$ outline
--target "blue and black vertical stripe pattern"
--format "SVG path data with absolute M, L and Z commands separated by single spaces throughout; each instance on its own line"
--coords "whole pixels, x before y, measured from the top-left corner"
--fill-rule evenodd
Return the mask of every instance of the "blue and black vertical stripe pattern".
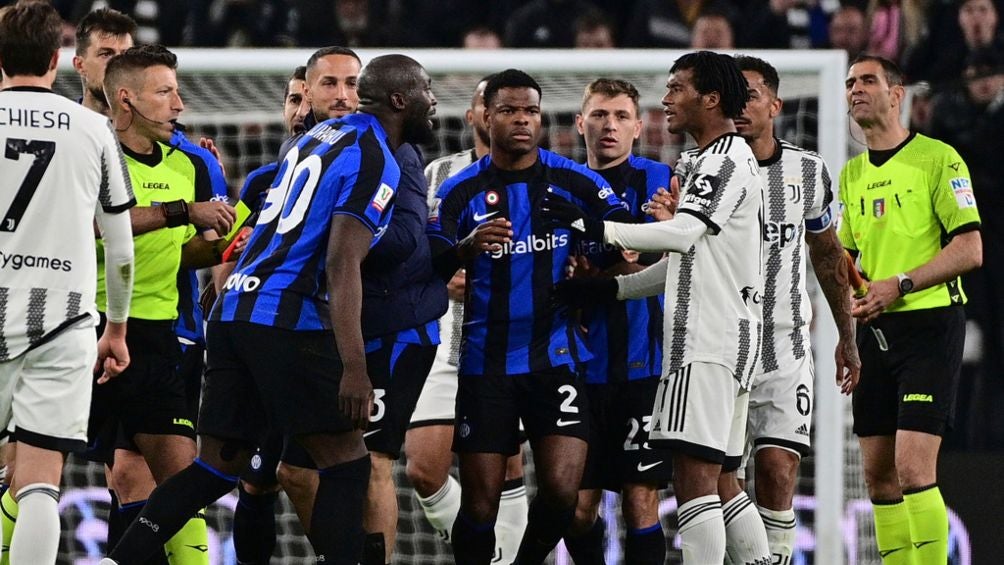
M 386 228 L 391 216 L 400 170 L 386 142 L 387 136 L 375 117 L 361 113 L 320 123 L 303 136 L 285 156 L 279 166 L 245 250 L 224 288 L 211 317 L 214 321 L 242 321 L 300 331 L 330 329 L 327 299 L 325 264 L 330 227 L 334 215 L 350 215 L 374 233 L 372 247 Z
M 211 152 L 187 139 L 180 130 L 175 130 L 170 142 L 170 151 L 182 151 L 192 162 L 196 173 L 195 202 L 226 200 L 228 196 L 228 189 L 221 165 Z M 203 325 L 204 315 L 199 301 L 200 289 L 196 270 L 179 269 L 177 277 L 178 295 L 178 316 L 175 327 L 176 336 L 198 344 L 205 344 L 205 339 Z
M 596 305 L 584 314 L 587 327 L 587 344 L 594 357 L 586 364 L 586 381 L 591 384 L 616 383 L 658 376 L 661 372 L 664 294 L 651 297 Z M 669 189 L 671 168 L 667 165 L 631 154 L 626 161 L 617 167 L 596 171 L 607 180 L 612 188 L 630 208 L 631 212 L 637 222 L 654 221 L 652 217 L 647 215 L 644 208 L 659 188 Z M 602 265 L 622 260 L 621 251 L 592 245 L 587 247 L 587 256 L 593 264 Z
M 555 227 L 540 217 L 538 210 L 549 191 L 580 206 L 594 218 L 633 222 L 625 205 L 603 178 L 581 165 L 540 148 L 537 162 L 530 168 L 520 171 L 505 171 L 494 166 L 490 156 L 486 156 L 441 184 L 432 206 L 427 230 L 434 255 L 445 252 L 485 222 L 498 218 L 508 219 L 512 223 L 513 239 L 499 250 L 482 253 L 466 264 L 467 292 L 459 373 L 463 375 L 513 375 L 535 373 L 557 367 L 574 367 L 590 358 L 577 323 L 569 318 L 566 309 L 552 307 L 550 298 L 554 284 L 563 278 L 568 258 L 578 243 L 569 230 Z

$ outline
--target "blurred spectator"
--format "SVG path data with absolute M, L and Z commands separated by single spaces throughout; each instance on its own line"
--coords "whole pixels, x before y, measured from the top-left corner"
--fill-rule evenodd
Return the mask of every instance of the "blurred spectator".
M 502 46 L 502 40 L 496 32 L 485 26 L 478 26 L 467 31 L 463 37 L 462 46 L 466 49 L 500 49 Z
M 185 44 L 208 47 L 295 46 L 295 39 L 288 33 L 290 11 L 285 0 L 188 0 L 190 12 L 188 17 L 189 25 L 185 35 Z
M 743 47 L 763 49 L 783 49 L 792 47 L 792 32 L 789 22 L 789 13 L 795 10 L 801 11 L 800 15 L 805 21 L 805 27 L 808 27 L 808 15 L 805 9 L 806 0 L 748 0 L 742 15 L 739 41 Z
M 486 27 L 500 36 L 513 12 L 523 4 L 523 0 L 494 0 L 490 2 L 479 2 L 468 0 L 393 0 L 402 4 L 403 14 L 401 21 L 406 23 L 402 28 L 403 33 L 407 34 L 407 41 L 399 43 L 424 47 L 454 47 L 464 44 L 464 37 L 467 32 L 477 27 Z
M 549 47 L 570 48 L 575 44 L 575 28 L 568 24 L 577 20 L 580 15 L 597 8 L 585 0 L 534 0 L 515 12 L 507 23 L 505 37 L 506 47 L 525 48 L 544 48 Z
M 1004 397 L 1004 333 L 1004 295 L 1001 291 L 1004 286 L 1004 218 L 999 212 L 1004 209 L 1004 178 L 1000 174 L 1000 162 L 1004 152 L 1004 76 L 1004 58 L 999 50 L 984 48 L 971 52 L 963 72 L 964 79 L 953 88 L 937 96 L 932 114 L 931 135 L 954 146 L 968 165 L 977 202 L 980 208 L 984 251 L 983 268 L 964 276 L 963 287 L 970 300 L 966 308 L 968 316 L 978 323 L 983 337 L 982 352 L 976 383 L 972 385 L 971 398 L 975 409 L 969 411 L 968 424 L 969 445 L 976 447 L 989 438 L 997 443 L 1004 439 L 1001 411 L 995 409 Z M 960 389 L 960 409 L 966 406 L 965 382 Z
M 910 97 L 910 110 L 909 129 L 926 135 L 930 134 L 931 123 L 933 107 L 933 92 L 929 83 L 922 81 L 907 87 Z
M 730 20 L 734 20 L 738 14 L 732 3 L 725 0 L 636 0 L 634 7 L 622 37 L 622 45 L 629 47 L 660 47 L 685 48 L 691 46 L 691 31 L 701 13 L 711 10 L 725 14 Z
M 297 45 L 307 47 L 314 47 L 326 45 L 340 45 L 350 47 L 369 47 L 386 46 L 396 42 L 388 41 L 397 35 L 393 27 L 388 25 L 388 21 L 385 4 L 378 0 L 287 0 L 291 8 L 289 16 L 289 30 Z
M 713 11 L 707 11 L 697 18 L 693 28 L 690 47 L 694 49 L 703 49 L 716 50 L 733 49 L 735 45 L 732 24 L 724 14 Z
M 871 23 L 870 28 L 870 40 L 867 52 L 899 62 L 902 54 L 915 46 L 920 40 L 925 31 L 924 8 L 921 0 L 870 0 L 868 10 L 868 19 Z
M 131 16 L 137 22 L 136 43 L 153 44 L 159 43 L 168 46 L 178 46 L 183 44 L 184 33 L 188 20 L 188 2 L 172 0 L 81 0 L 75 5 L 73 22 L 77 20 L 93 10 L 102 7 L 109 7 Z
M 615 47 L 614 33 L 611 24 L 601 12 L 596 10 L 585 13 L 575 21 L 575 38 L 574 47 L 579 48 L 587 48 L 602 49 Z
M 988 47 L 1004 53 L 1004 42 L 999 30 L 999 11 L 992 0 L 961 0 L 955 13 L 941 5 L 932 5 L 932 10 L 927 14 L 930 25 L 950 20 L 951 25 L 942 25 L 933 29 L 917 47 L 909 53 L 905 66 L 905 71 L 911 81 L 926 80 L 932 83 L 936 88 L 959 79 L 962 69 L 959 63 L 965 61 L 973 51 Z
M 860 9 L 854 6 L 843 6 L 833 14 L 829 26 L 829 47 L 833 49 L 844 49 L 847 53 L 848 61 L 851 61 L 865 50 L 869 40 L 868 31 L 864 14 Z

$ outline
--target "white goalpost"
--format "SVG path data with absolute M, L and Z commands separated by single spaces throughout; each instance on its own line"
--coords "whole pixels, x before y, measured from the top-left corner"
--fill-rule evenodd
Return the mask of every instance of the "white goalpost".
M 441 126 L 436 144 L 423 149 L 427 161 L 472 145 L 462 117 L 480 77 L 507 68 L 519 68 L 534 76 L 542 85 L 546 128 L 544 144 L 581 162 L 585 152 L 572 124 L 586 84 L 596 77 L 624 78 L 634 83 L 641 93 L 645 130 L 636 148 L 640 154 L 672 164 L 685 143 L 666 132 L 660 103 L 670 65 L 685 51 L 665 50 L 517 50 L 477 51 L 453 49 L 359 49 L 363 63 L 379 54 L 402 52 L 421 62 L 432 76 Z M 284 134 L 281 123 L 282 90 L 294 67 L 305 64 L 313 49 L 178 49 L 179 79 L 186 109 L 181 118 L 194 135 L 212 135 L 223 152 L 230 183 L 238 188 L 249 171 L 272 160 Z M 845 493 L 846 477 L 858 476 L 853 485 L 861 484 L 860 469 L 848 469 L 844 450 L 856 451 L 856 442 L 848 431 L 848 401 L 834 384 L 836 331 L 822 295 L 815 297 L 813 347 L 816 376 L 813 445 L 799 497 L 806 505 L 805 547 L 811 547 L 815 565 L 839 565 L 857 550 L 858 527 L 846 501 L 867 496 L 862 492 Z M 848 155 L 848 132 L 843 85 L 848 60 L 844 51 L 806 50 L 742 52 L 765 59 L 779 70 L 785 109 L 776 135 L 821 153 L 835 181 Z M 82 563 L 95 553 L 97 518 L 103 514 L 101 473 L 77 460 L 68 465 L 65 497 L 75 502 L 64 505 L 64 537 L 60 563 Z M 403 472 L 397 473 L 403 523 L 395 563 L 447 563 L 436 553 L 447 551 L 424 522 Z M 62 50 L 56 90 L 68 96 L 79 97 L 80 82 L 71 65 L 72 51 Z M 283 563 L 301 563 L 304 557 L 296 539 L 295 516 L 282 517 L 280 544 L 294 554 Z M 230 535 L 226 509 L 219 507 L 218 532 L 213 549 L 220 563 L 231 563 L 232 553 L 224 547 Z M 81 527 L 89 528 L 88 542 L 81 542 Z M 675 524 L 675 516 L 663 524 Z M 868 562 L 859 555 L 857 563 Z

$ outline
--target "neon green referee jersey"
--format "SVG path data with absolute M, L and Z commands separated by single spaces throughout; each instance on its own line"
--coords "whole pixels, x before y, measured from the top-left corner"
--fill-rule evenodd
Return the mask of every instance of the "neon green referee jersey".
M 842 210 L 838 234 L 844 247 L 858 252 L 866 276 L 872 280 L 879 280 L 912 270 L 932 259 L 954 235 L 979 228 L 980 221 L 968 168 L 954 148 L 940 141 L 918 134 L 912 135 L 889 160 L 878 167 L 871 163 L 866 152 L 851 159 L 841 171 L 839 192 Z M 909 294 L 893 302 L 886 311 L 891 312 L 926 309 L 964 303 L 966 298 L 957 279 Z
M 177 318 L 178 291 L 177 280 L 183 245 L 196 234 L 196 229 L 190 225 L 158 229 L 134 236 L 134 284 L 129 317 L 147 320 L 173 320 Z M 155 206 L 165 202 L 180 200 L 191 202 L 196 200 L 197 169 L 196 158 L 181 150 L 156 142 L 151 155 L 136 154 L 123 146 L 123 152 L 138 206 Z M 102 243 L 98 239 L 98 263 L 97 305 L 103 312 L 106 301 Z

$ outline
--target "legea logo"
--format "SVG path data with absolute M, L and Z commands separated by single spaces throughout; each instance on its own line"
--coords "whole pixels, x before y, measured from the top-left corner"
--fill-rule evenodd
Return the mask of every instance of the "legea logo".
M 488 252 L 493 259 L 499 259 L 506 255 L 514 255 L 552 250 L 561 247 L 567 246 L 569 242 L 569 235 L 549 233 L 541 238 L 533 234 L 522 240 L 513 241 L 503 244 L 501 249 Z

